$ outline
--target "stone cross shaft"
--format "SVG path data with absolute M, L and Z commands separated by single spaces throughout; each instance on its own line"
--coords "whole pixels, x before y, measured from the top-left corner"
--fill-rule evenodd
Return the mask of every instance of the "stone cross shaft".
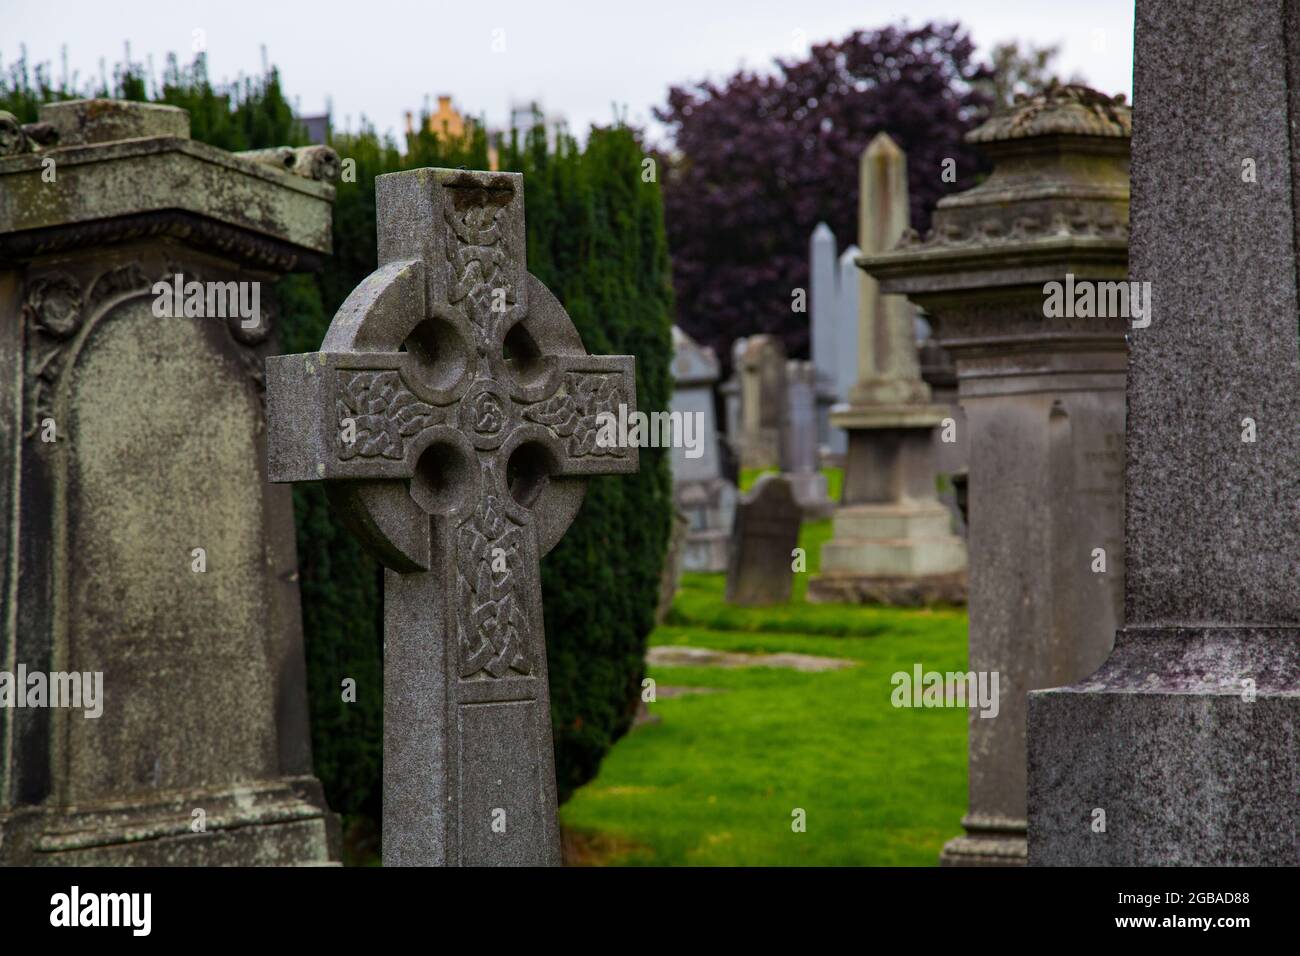
M 339 308 L 319 352 L 268 360 L 268 454 L 273 482 L 323 480 L 334 511 L 385 566 L 385 713 L 383 855 L 385 865 L 558 864 L 554 766 L 538 560 L 562 537 L 580 507 L 589 475 L 637 471 L 637 449 L 597 443 L 598 414 L 635 410 L 634 359 L 629 356 L 589 356 L 560 302 L 526 269 L 523 185 L 519 174 L 419 169 L 376 179 L 379 266 Z

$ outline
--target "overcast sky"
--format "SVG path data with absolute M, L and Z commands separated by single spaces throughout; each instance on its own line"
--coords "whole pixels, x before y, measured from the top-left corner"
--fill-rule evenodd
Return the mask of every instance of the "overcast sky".
M 401 132 L 405 110 L 418 111 L 426 98 L 449 92 L 461 108 L 503 126 L 511 101 L 540 99 L 548 112 L 564 115 L 575 132 L 610 120 L 618 103 L 638 125 L 652 125 L 651 108 L 664 102 L 669 86 L 708 77 L 722 78 L 739 68 L 768 68 L 775 55 L 789 56 L 796 47 L 891 23 L 960 19 L 982 51 L 1008 38 L 1062 46 L 1058 69 L 1067 78 L 1077 73 L 1103 92 L 1131 94 L 1133 0 L 1096 0 L 1078 5 L 1049 0 L 856 0 L 490 0 L 416 3 L 391 0 L 318 0 L 312 3 L 158 0 L 111 2 L 76 0 L 6 0 L 0 54 L 7 68 L 25 42 L 30 62 L 50 61 L 58 78 L 62 45 L 66 44 L 70 71 L 79 71 L 82 81 L 99 75 L 101 57 L 111 70 L 130 41 L 132 59 L 162 67 L 166 52 L 176 52 L 188 63 L 197 29 L 203 31 L 213 80 L 260 72 L 262 44 L 302 113 L 322 112 L 330 97 L 337 128 L 366 115 L 380 131 Z

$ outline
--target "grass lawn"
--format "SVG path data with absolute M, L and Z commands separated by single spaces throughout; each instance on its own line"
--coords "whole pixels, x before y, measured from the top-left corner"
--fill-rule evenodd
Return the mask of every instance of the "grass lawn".
M 804 603 L 805 582 L 816 569 L 821 543 L 830 536 L 830 521 L 804 523 L 799 544 L 807 550 L 809 573 L 798 575 L 791 603 L 767 608 L 734 608 L 723 603 L 723 575 L 686 573 L 668 621 L 651 635 L 651 645 L 680 645 L 752 653 L 794 652 L 856 661 L 850 669 L 810 673 L 787 669 L 655 666 L 648 671 L 659 687 L 709 688 L 715 692 L 661 698 L 648 706 L 661 722 L 636 728 L 613 748 L 597 777 L 560 809 L 563 827 L 592 851 L 583 855 L 592 862 L 627 865 L 934 865 L 944 841 L 961 833 L 959 821 L 966 808 L 967 712 L 955 709 L 892 708 L 890 675 L 920 662 L 926 670 L 966 670 L 966 615 L 964 610 L 912 610 Z M 792 831 L 794 809 L 806 811 L 806 833 Z

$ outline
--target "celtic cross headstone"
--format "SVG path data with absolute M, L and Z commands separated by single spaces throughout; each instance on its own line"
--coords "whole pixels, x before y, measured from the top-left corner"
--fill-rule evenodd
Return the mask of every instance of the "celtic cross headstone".
M 335 512 L 385 565 L 385 709 L 383 855 L 385 865 L 557 864 L 559 847 L 539 560 L 562 537 L 581 505 L 588 475 L 636 471 L 638 450 L 597 440 L 601 413 L 635 412 L 634 361 L 631 356 L 589 356 L 562 305 L 526 268 L 523 188 L 520 174 L 421 169 L 377 178 L 379 268 L 357 287 L 337 312 L 319 352 L 268 360 L 268 452 L 272 481 L 324 480 Z

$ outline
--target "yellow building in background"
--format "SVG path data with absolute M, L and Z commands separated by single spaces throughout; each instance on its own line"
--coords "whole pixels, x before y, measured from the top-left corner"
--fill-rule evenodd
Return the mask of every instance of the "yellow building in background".
M 436 111 L 429 114 L 426 124 L 426 130 L 441 139 L 459 139 L 473 129 L 473 120 L 465 118 L 454 106 L 450 95 L 441 95 L 437 97 L 438 107 Z M 406 111 L 406 129 L 408 136 L 415 132 L 414 114 L 410 111 Z
M 450 95 L 438 95 L 437 100 L 437 110 L 429 113 L 425 125 L 427 131 L 441 140 L 459 139 L 473 133 L 475 124 L 473 119 L 465 116 L 454 106 Z M 498 167 L 498 159 L 497 150 L 494 144 L 489 144 L 489 168 L 495 171 Z M 408 135 L 414 135 L 415 129 L 414 115 L 410 110 L 405 113 L 406 121 L 406 131 Z

